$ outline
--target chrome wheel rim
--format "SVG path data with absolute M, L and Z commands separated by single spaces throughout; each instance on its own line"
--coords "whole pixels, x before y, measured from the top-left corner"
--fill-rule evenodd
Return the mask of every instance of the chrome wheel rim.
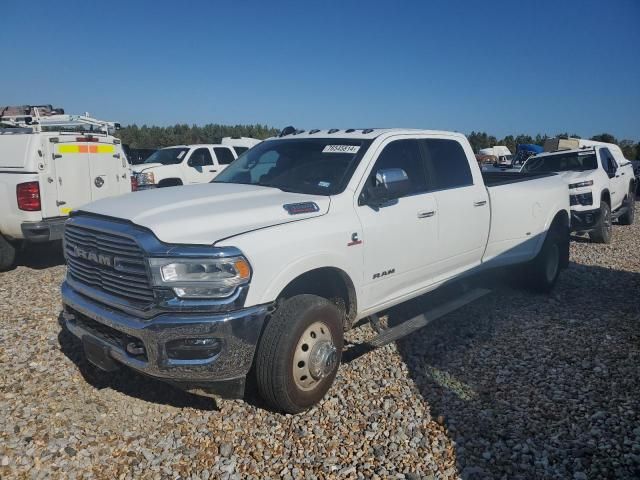
M 326 377 L 334 370 L 337 363 L 338 353 L 333 341 L 331 333 L 327 325 L 321 321 L 317 321 L 305 329 L 299 340 L 294 353 L 292 369 L 294 382 L 299 389 L 306 391 L 312 390 Z
M 559 266 L 560 252 L 557 244 L 553 244 L 547 258 L 546 266 L 545 270 L 546 276 L 548 282 L 552 282 L 557 274 Z

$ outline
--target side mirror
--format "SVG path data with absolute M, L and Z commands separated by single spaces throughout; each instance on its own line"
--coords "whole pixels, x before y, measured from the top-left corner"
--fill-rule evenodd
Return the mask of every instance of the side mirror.
M 378 170 L 375 175 L 375 186 L 370 187 L 367 194 L 366 203 L 372 205 L 379 206 L 389 201 L 397 199 L 405 195 L 410 191 L 411 183 L 405 171 L 399 168 L 391 168 Z

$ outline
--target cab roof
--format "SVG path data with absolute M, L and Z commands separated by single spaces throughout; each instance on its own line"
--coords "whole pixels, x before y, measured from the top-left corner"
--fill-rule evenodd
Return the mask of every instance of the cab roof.
M 317 138 L 329 138 L 333 137 L 343 139 L 374 139 L 382 135 L 389 134 L 425 134 L 434 135 L 463 136 L 461 133 L 448 131 L 418 129 L 396 128 L 389 128 L 325 129 L 295 130 L 291 127 L 287 127 L 278 135 L 270 138 L 267 140 L 284 139 Z

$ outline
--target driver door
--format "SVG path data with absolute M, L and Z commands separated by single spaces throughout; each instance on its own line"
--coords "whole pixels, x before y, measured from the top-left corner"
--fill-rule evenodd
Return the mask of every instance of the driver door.
M 187 169 L 186 178 L 187 182 L 192 184 L 199 183 L 207 183 L 215 177 L 216 171 L 211 153 L 208 147 L 200 147 L 193 150 L 187 161 Z
M 410 191 L 402 197 L 377 207 L 365 205 L 359 199 L 356 209 L 363 231 L 360 243 L 355 248 L 363 248 L 364 259 L 363 268 L 364 273 L 363 306 L 365 310 L 391 302 L 396 298 L 418 290 L 431 283 L 429 269 L 437 253 L 438 220 L 434 195 L 428 192 L 425 167 L 418 140 L 414 139 L 399 139 L 389 141 L 381 146 L 380 153 L 367 177 L 363 190 L 375 180 L 377 171 L 388 169 L 402 169 L 407 175 L 411 184 Z

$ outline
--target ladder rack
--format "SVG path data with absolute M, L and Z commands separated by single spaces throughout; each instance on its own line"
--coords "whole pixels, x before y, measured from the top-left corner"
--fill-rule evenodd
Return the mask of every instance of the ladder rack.
M 87 111 L 84 115 L 54 114 L 41 116 L 38 107 L 32 107 L 33 115 L 20 115 L 0 116 L 0 128 L 4 127 L 17 128 L 30 128 L 32 132 L 42 132 L 44 128 L 55 131 L 57 127 L 61 130 L 76 127 L 84 127 L 89 126 L 91 131 L 99 131 L 107 134 L 111 134 L 120 127 L 119 123 L 100 120 L 91 117 Z

